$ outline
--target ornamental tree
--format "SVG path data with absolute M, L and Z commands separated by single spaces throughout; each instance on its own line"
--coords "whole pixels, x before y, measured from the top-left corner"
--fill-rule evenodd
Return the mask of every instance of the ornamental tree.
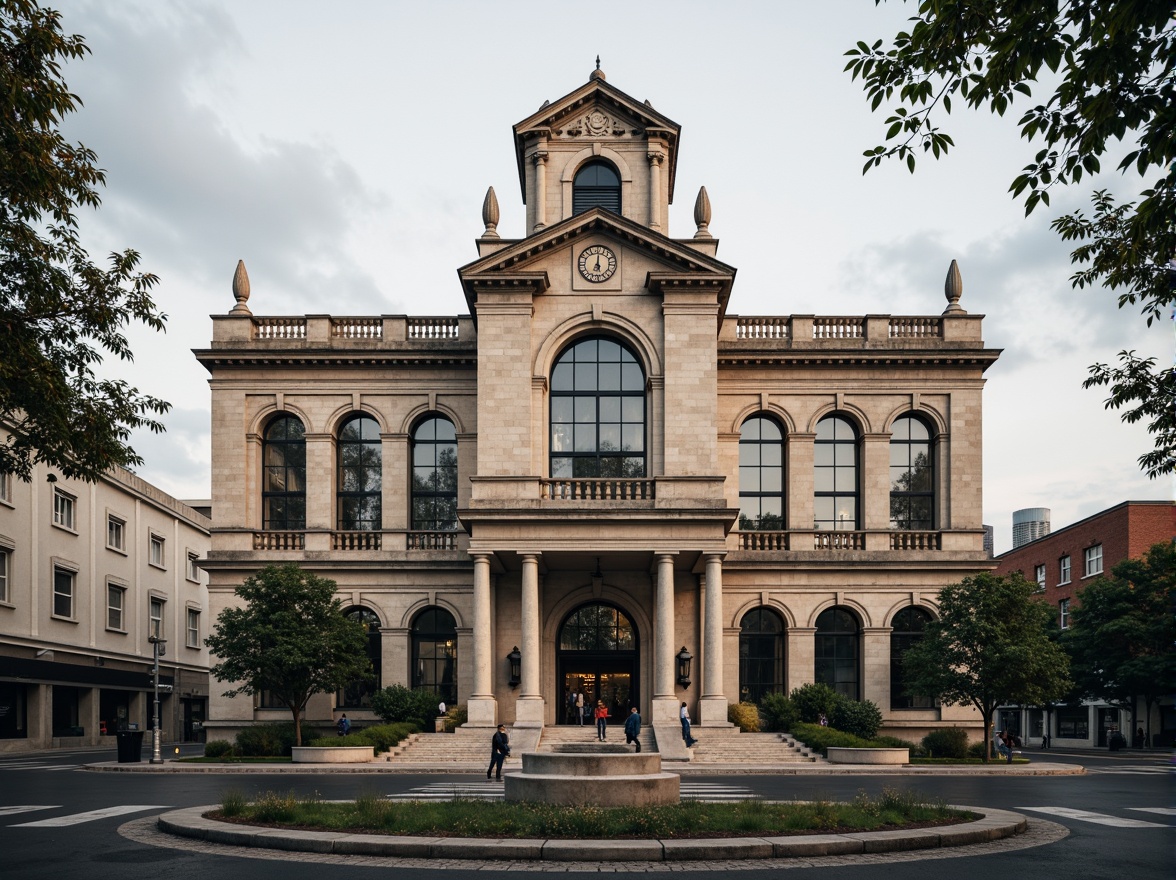
M 1032 598 L 1037 585 L 1025 579 L 1019 572 L 1004 576 L 982 573 L 943 588 L 938 594 L 939 616 L 927 624 L 923 638 L 901 656 L 910 691 L 938 697 L 947 705 L 970 704 L 982 715 L 987 738 L 997 706 L 1011 704 L 1041 705 L 1061 699 L 1070 689 L 1068 657 L 1057 643 L 1054 609 Z M 985 762 L 989 759 L 989 749 L 985 749 Z
M 366 652 L 366 635 L 362 624 L 344 617 L 341 601 L 335 597 L 336 582 L 314 575 L 293 564 L 279 566 L 270 565 L 245 580 L 234 592 L 245 605 L 223 609 L 205 643 L 217 661 L 210 671 L 217 680 L 234 684 L 224 696 L 254 695 L 266 690 L 292 712 L 296 745 L 301 745 L 301 716 L 308 699 L 316 693 L 333 691 L 373 673 Z

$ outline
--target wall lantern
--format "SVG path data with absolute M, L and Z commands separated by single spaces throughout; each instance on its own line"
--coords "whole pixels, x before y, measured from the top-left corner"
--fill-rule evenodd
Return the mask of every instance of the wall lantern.
M 511 688 L 517 688 L 520 683 L 520 677 L 521 655 L 516 645 L 506 658 L 508 662 L 510 671 L 510 675 L 508 683 Z
M 677 678 L 679 685 L 688 689 L 690 685 L 691 665 L 693 658 L 685 646 L 676 654 L 677 668 Z

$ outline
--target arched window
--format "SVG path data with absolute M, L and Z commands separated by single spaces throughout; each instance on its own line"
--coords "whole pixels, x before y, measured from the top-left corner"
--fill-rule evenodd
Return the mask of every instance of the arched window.
M 587 338 L 574 343 L 561 354 L 554 365 L 551 378 L 550 469 L 552 478 L 645 477 L 645 375 L 638 360 L 628 348 L 609 338 Z
M 742 618 L 739 642 L 739 672 L 740 700 L 758 704 L 766 694 L 784 692 L 784 659 L 783 646 L 784 624 L 779 614 L 769 608 L 756 608 L 746 613 Z
M 457 445 L 454 425 L 447 418 L 434 416 L 426 419 L 417 425 L 412 436 L 412 529 L 426 531 L 451 531 L 457 529 Z
M 338 708 L 362 708 L 371 706 L 371 696 L 381 688 L 381 667 L 382 663 L 381 646 L 380 621 L 378 617 L 372 610 L 362 607 L 351 607 L 344 612 L 345 617 L 360 623 L 364 627 L 367 637 L 366 654 L 371 664 L 371 677 L 347 685 L 337 693 L 336 700 Z
M 775 421 L 766 417 L 753 417 L 746 420 L 741 427 L 739 446 L 740 513 L 739 528 L 744 531 L 755 530 L 778 531 L 784 528 L 784 495 L 783 432 Z
M 443 701 L 450 705 L 458 704 L 457 679 L 457 636 L 455 619 L 449 611 L 438 607 L 428 607 L 417 615 L 412 626 L 412 666 L 411 681 L 414 689 L 430 691 L 436 695 L 439 702 Z
M 831 608 L 822 612 L 816 619 L 814 681 L 825 683 L 844 696 L 856 700 L 860 698 L 859 679 L 859 652 L 860 629 L 856 616 L 850 611 L 840 608 Z
M 337 443 L 338 480 L 337 499 L 337 528 L 346 531 L 379 531 L 382 527 L 381 505 L 382 455 L 379 424 L 369 416 L 356 415 L 347 419 L 340 428 Z
M 630 651 L 636 648 L 633 625 L 625 614 L 613 606 L 604 604 L 595 604 L 580 607 L 566 619 L 560 633 L 559 650 L 564 651 Z
M 638 634 L 627 612 L 610 604 L 597 602 L 579 607 L 566 617 L 560 627 L 556 655 L 557 682 L 562 689 L 565 722 L 574 723 L 581 721 L 573 701 L 570 705 L 568 699 L 571 694 L 583 694 L 588 723 L 591 723 L 591 709 L 599 700 L 607 709 L 611 720 L 620 724 L 629 713 L 629 707 L 640 704 Z
M 903 654 L 918 643 L 922 639 L 926 626 L 931 620 L 931 616 L 926 610 L 910 605 L 896 613 L 891 624 L 891 667 L 890 684 L 892 709 L 924 709 L 934 707 L 933 698 L 908 693 L 902 661 Z
M 598 206 L 619 214 L 621 213 L 621 181 L 616 169 L 609 163 L 603 160 L 595 160 L 587 163 L 578 170 L 573 181 L 573 214 L 578 214 Z
M 303 530 L 306 526 L 306 481 L 306 461 L 305 434 L 302 422 L 294 416 L 282 415 L 273 419 L 266 428 L 263 447 L 263 469 L 262 505 L 264 530 Z
M 890 445 L 890 520 L 892 529 L 911 530 L 930 530 L 934 528 L 934 474 L 930 431 L 922 420 L 914 416 L 905 416 L 896 420 L 893 426 Z
M 859 516 L 858 491 L 858 434 L 853 424 L 842 416 L 828 416 L 818 422 L 814 447 L 814 528 L 820 530 L 854 530 L 858 528 Z

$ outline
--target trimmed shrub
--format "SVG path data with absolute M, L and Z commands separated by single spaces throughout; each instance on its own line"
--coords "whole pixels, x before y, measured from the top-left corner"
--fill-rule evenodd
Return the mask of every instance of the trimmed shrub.
M 728 705 L 728 720 L 733 723 L 743 732 L 757 732 L 761 729 L 758 709 L 755 704 L 748 702 L 741 702 Z
M 337 736 L 323 736 L 311 740 L 306 744 L 313 747 L 327 748 L 345 746 L 373 746 L 376 755 L 387 751 L 411 734 L 419 732 L 419 726 L 409 723 L 397 723 L 371 726 L 342 738 Z
M 769 731 L 789 732 L 800 719 L 799 714 L 793 701 L 786 695 L 782 693 L 771 693 L 766 695 L 761 699 L 759 710 L 761 729 Z
M 386 723 L 410 722 L 417 724 L 419 729 L 431 729 L 437 710 L 437 696 L 433 691 L 416 690 L 397 684 L 378 690 L 371 698 L 371 709 Z
M 868 700 L 857 701 L 842 699 L 834 704 L 828 716 L 829 724 L 839 730 L 867 739 L 873 739 L 882 723 L 882 715 L 876 704 Z
M 911 758 L 925 756 L 925 749 L 922 745 L 896 737 L 888 736 L 875 736 L 872 741 L 876 746 L 891 748 L 907 748 Z
M 278 756 L 290 757 L 295 740 L 295 731 L 293 722 L 278 722 L 256 725 L 242 729 L 236 736 L 236 751 L 239 755 L 247 757 Z
M 804 723 L 817 723 L 821 713 L 831 717 L 835 705 L 845 699 L 825 683 L 809 683 L 791 691 L 790 698 L 798 714 L 800 721 Z
M 793 726 L 792 735 L 811 749 L 818 750 L 825 756 L 828 747 L 833 746 L 838 747 L 867 748 L 874 745 L 871 741 L 832 728 L 810 723 L 799 723 Z
M 944 728 L 933 731 L 923 738 L 922 743 L 929 757 L 961 759 L 968 757 L 968 744 L 966 732 L 960 728 Z
M 454 732 L 456 728 L 465 724 L 468 720 L 468 709 L 467 704 L 462 703 L 448 708 L 446 715 L 445 728 L 445 732 Z
M 967 758 L 983 759 L 985 755 L 985 749 L 991 747 L 990 743 L 985 741 L 971 743 L 967 749 Z
M 213 740 L 205 743 L 204 756 L 212 758 L 223 757 L 232 757 L 234 754 L 234 744 L 227 740 Z

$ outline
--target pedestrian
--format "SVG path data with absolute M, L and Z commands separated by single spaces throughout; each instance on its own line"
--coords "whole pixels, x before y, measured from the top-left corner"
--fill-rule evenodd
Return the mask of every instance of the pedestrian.
M 1136 731 L 1133 743 L 1133 748 L 1143 748 L 1145 737 L 1143 727 L 1139 726 Z
M 828 727 L 828 720 L 826 715 L 824 712 L 820 712 L 818 716 L 818 722 L 821 727 Z
M 1006 735 L 1003 729 L 994 737 L 994 744 L 999 757 L 1007 757 L 1011 763 L 1011 750 L 1006 744 L 1005 739 Z
M 639 738 L 641 726 L 641 718 L 638 711 L 638 708 L 634 705 L 625 721 L 624 727 L 624 731 L 627 744 L 631 743 L 635 744 L 636 752 L 641 753 L 641 744 Z
M 346 713 L 343 713 L 337 723 L 338 736 L 345 736 L 350 732 L 351 724 L 347 717 Z
M 1042 744 L 1041 748 L 1047 751 L 1050 747 L 1050 736 L 1048 726 L 1043 726 L 1042 735 Z
M 598 741 L 602 742 L 607 741 L 607 729 L 608 709 L 602 701 L 598 700 L 594 712 L 598 736 Z
M 496 733 L 492 737 L 492 750 L 490 762 L 487 772 L 487 779 L 491 780 L 492 774 L 497 781 L 502 781 L 502 770 L 504 759 L 510 755 L 509 737 L 504 724 L 498 724 Z
M 576 716 L 576 701 L 577 693 L 571 690 L 567 695 L 565 702 L 566 710 L 566 723 L 570 724 L 574 723 Z
M 687 748 L 693 747 L 698 741 L 691 734 L 691 724 L 687 704 L 683 701 L 680 707 L 680 720 L 682 728 L 682 735 Z
M 447 711 L 447 707 L 446 702 L 442 701 L 438 705 L 438 715 L 442 716 L 446 715 Z
M 585 709 L 584 700 L 584 693 L 580 691 L 576 693 L 575 701 L 576 711 L 578 720 L 578 724 L 582 726 L 584 722 Z

